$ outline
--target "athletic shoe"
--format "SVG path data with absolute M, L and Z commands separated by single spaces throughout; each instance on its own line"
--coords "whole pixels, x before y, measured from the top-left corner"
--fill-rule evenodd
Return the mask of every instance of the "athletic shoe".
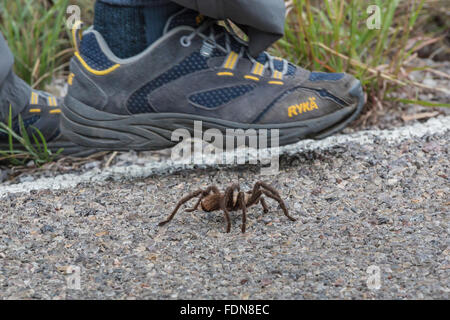
M 254 58 L 247 53 L 246 43 L 216 21 L 207 19 L 193 11 L 185 9 L 168 19 L 163 36 L 139 55 L 126 59 L 120 59 L 114 55 L 100 33 L 91 28 L 75 36 L 77 51 L 70 65 L 72 82 L 63 104 L 62 130 L 67 137 L 78 144 L 104 150 L 153 150 L 171 147 L 177 143 L 170 139 L 175 129 L 186 129 L 193 134 L 195 120 L 202 120 L 203 129 L 217 128 L 225 134 L 225 129 L 279 129 L 280 145 L 290 144 L 306 138 L 323 138 L 341 130 L 357 117 L 364 105 L 364 96 L 360 82 L 352 76 L 344 73 L 324 73 L 308 71 L 280 58 L 273 57 L 265 52 Z
M 49 148 L 54 152 L 62 148 L 65 155 L 82 156 L 95 152 L 95 150 L 77 145 L 64 138 L 59 127 L 60 123 L 61 105 L 62 100 L 43 91 L 33 90 L 24 82 L 11 73 L 6 80 L 14 83 L 8 83 L 8 92 L 0 91 L 4 97 L 0 106 L 0 111 L 1 121 L 6 124 L 8 123 L 10 109 L 11 110 L 12 126 L 13 131 L 20 135 L 19 114 L 23 121 L 23 123 L 32 142 L 35 142 L 31 135 L 34 134 L 40 143 L 41 138 L 35 129 L 37 129 L 42 133 Z M 18 94 L 24 94 L 29 92 L 29 102 L 19 111 L 8 103 L 8 94 L 14 94 L 15 91 Z M 9 150 L 9 134 L 0 130 L 0 150 Z M 20 143 L 13 138 L 14 148 L 23 148 Z M 14 90 L 20 85 L 21 90 Z

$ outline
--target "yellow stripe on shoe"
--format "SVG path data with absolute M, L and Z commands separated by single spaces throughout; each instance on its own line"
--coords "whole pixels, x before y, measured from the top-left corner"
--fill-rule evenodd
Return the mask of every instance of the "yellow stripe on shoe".
M 79 50 L 79 45 L 82 39 L 82 30 L 83 22 L 80 20 L 76 20 L 72 27 L 72 39 L 73 45 L 76 51 L 78 52 Z
M 68 77 L 68 81 L 67 79 L 69 85 L 72 85 L 73 84 L 73 80 L 75 76 L 75 75 L 74 73 L 70 73 Z
M 72 28 L 72 36 L 73 44 L 75 48 L 75 52 L 74 54 L 75 56 L 80 62 L 86 70 L 95 75 L 101 76 L 106 75 L 114 71 L 121 66 L 119 65 L 121 64 L 116 64 L 109 68 L 105 70 L 96 70 L 90 67 L 86 61 L 84 60 L 80 54 L 80 45 L 82 38 L 82 30 L 81 30 L 83 25 L 82 21 L 78 20 L 79 21 L 76 21 Z
M 39 97 L 37 93 L 33 91 L 31 93 L 30 104 L 33 105 L 37 105 L 38 103 L 38 97 Z
M 235 67 L 237 63 L 239 55 L 236 52 L 232 51 L 231 51 L 227 57 L 223 66 L 223 68 L 228 69 L 229 69 L 233 70 Z
M 251 73 L 259 76 L 263 76 L 262 75 L 264 71 L 264 65 L 260 64 L 262 63 L 257 62 L 253 67 Z
M 276 85 L 284 85 L 284 82 L 282 81 L 270 81 L 267 83 L 271 84 Z
M 282 80 L 283 78 L 283 74 L 279 71 L 274 71 L 273 78 L 275 79 Z
M 271 79 L 268 83 L 270 84 L 277 85 L 284 85 L 283 78 L 283 73 L 279 71 L 275 70 L 273 73 L 272 80 Z
M 257 77 L 249 75 L 244 76 L 245 78 L 246 79 L 255 81 L 259 81 L 261 80 Z
M 216 74 L 219 76 L 234 76 L 234 73 L 230 72 L 220 72 Z
M 30 109 L 29 112 L 32 113 L 40 113 L 41 111 L 42 110 L 37 108 L 35 109 Z
M 114 71 L 121 66 L 119 65 L 121 64 L 116 64 L 109 68 L 104 70 L 96 70 L 90 67 L 87 63 L 81 56 L 79 53 L 80 52 L 75 52 L 75 55 L 80 62 L 86 70 L 95 75 L 99 76 L 103 76 L 108 74 Z
M 54 110 L 50 110 L 49 113 L 52 114 L 60 114 L 61 113 L 61 109 L 52 109 Z
M 52 107 L 56 107 L 57 105 L 57 101 L 55 97 L 51 97 L 51 96 L 47 98 L 48 104 L 48 106 Z

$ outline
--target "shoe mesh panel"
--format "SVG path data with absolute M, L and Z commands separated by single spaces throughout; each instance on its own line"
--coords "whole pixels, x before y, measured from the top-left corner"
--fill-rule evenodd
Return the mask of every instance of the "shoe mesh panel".
M 194 28 L 198 27 L 197 21 L 197 17 L 199 17 L 199 13 L 195 11 L 188 9 L 177 15 L 172 18 L 170 22 L 167 30 L 169 31 L 179 26 L 190 26 Z
M 215 108 L 225 104 L 233 100 L 246 94 L 255 89 L 255 85 L 242 85 L 238 86 L 218 89 L 200 93 L 190 96 L 190 101 L 204 107 L 211 108 Z
M 215 50 L 214 48 L 213 54 L 212 52 L 211 58 L 220 57 L 225 57 L 226 55 L 227 54 L 222 51 L 216 48 Z
M 207 59 L 202 56 L 198 52 L 194 52 L 179 64 L 174 67 L 155 79 L 151 81 L 132 95 L 127 104 L 128 110 L 133 114 L 148 113 L 153 111 L 148 102 L 148 95 L 155 90 L 164 85 L 189 74 L 203 70 L 208 69 Z
M 343 78 L 345 74 L 343 73 L 332 73 L 316 72 L 312 72 L 310 75 L 309 80 L 312 81 L 335 81 L 339 80 Z
M 291 76 L 295 75 L 297 67 L 293 64 L 292 63 L 288 63 L 287 75 Z M 284 67 L 283 64 L 283 62 L 276 59 L 274 61 L 274 66 L 275 70 L 282 72 Z M 265 53 L 261 53 L 255 60 L 264 65 L 268 60 L 267 56 Z
M 230 37 L 230 46 L 231 50 L 239 54 L 241 51 L 242 46 L 243 48 L 243 44 L 242 44 L 235 39 L 234 37 Z
M 284 62 L 276 59 L 274 59 L 274 66 L 275 70 L 282 72 L 283 72 L 284 66 Z M 288 63 L 288 67 L 287 72 L 286 74 L 291 76 L 295 74 L 296 70 L 296 66 L 291 63 Z
M 265 53 L 261 53 L 256 59 L 256 61 L 257 61 L 262 64 L 264 65 L 267 61 L 268 59 L 266 54 Z
M 105 70 L 111 67 L 116 64 L 108 59 L 101 49 L 94 34 L 90 33 L 85 35 L 82 40 L 80 49 L 80 53 L 82 57 L 86 62 L 89 66 L 95 70 L 100 71 Z
M 273 64 L 274 62 L 274 69 L 280 72 L 282 72 L 284 67 L 284 62 L 280 60 L 274 59 Z
M 221 50 L 217 49 L 215 49 L 213 53 L 213 57 L 227 56 L 227 54 Z M 223 47 L 224 49 L 226 46 L 225 41 L 225 37 L 223 36 L 216 40 L 217 44 Z M 220 27 L 222 30 L 216 30 L 217 33 L 221 32 L 223 29 L 224 28 Z M 215 26 L 216 29 L 219 26 Z
M 34 115 L 26 119 L 23 119 L 24 127 L 27 128 L 30 126 L 34 125 L 40 118 L 40 116 L 38 115 Z M 12 130 L 17 133 L 20 134 L 20 128 L 18 119 L 17 119 L 13 121 L 13 123 Z M 3 138 L 8 137 L 8 134 L 1 132 L 0 133 L 0 137 Z
M 287 75 L 291 76 L 295 75 L 297 67 L 294 64 L 290 63 L 289 62 L 288 67 Z

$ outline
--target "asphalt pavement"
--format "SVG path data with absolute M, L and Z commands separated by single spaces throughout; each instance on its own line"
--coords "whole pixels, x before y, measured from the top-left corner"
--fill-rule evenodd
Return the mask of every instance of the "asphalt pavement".
M 0 186 L 0 299 L 283 299 L 450 299 L 450 195 L 449 116 L 413 127 L 336 137 L 320 142 L 309 141 L 283 150 L 278 175 L 261 177 L 258 166 L 244 165 L 227 167 L 209 166 L 175 167 L 169 162 L 89 170 L 71 175 L 42 178 L 13 185 Z M 226 232 L 222 212 L 180 212 L 170 224 L 159 228 L 157 224 L 167 216 L 181 197 L 197 189 L 216 184 L 221 189 L 238 181 L 243 189 L 250 189 L 257 180 L 265 180 L 280 192 L 296 222 L 287 219 L 276 202 L 268 199 L 270 211 L 264 214 L 259 206 L 248 208 L 247 233 L 241 234 L 241 212 L 233 212 L 231 233 Z

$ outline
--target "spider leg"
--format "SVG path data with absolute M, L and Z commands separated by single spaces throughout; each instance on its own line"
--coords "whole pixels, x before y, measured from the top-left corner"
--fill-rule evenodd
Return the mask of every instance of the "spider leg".
M 260 190 L 260 182 L 256 182 L 252 190 L 247 193 L 251 195 L 249 199 L 248 198 L 247 206 L 249 206 L 255 204 L 258 200 L 258 199 L 261 195 L 262 194 Z
M 179 209 L 183 204 L 192 199 L 202 194 L 203 192 L 204 191 L 200 189 L 186 196 L 179 201 L 175 208 L 167 219 L 168 220 L 163 221 L 158 224 L 160 226 L 162 226 L 166 224 L 172 220 Z
M 257 203 L 262 193 L 261 194 L 261 189 L 265 189 L 269 191 L 280 198 L 281 198 L 277 191 L 269 185 L 266 183 L 262 181 L 257 181 L 254 185 L 253 190 L 250 192 L 251 196 L 248 202 L 253 204 Z M 266 212 L 269 210 L 266 211 L 267 205 L 265 208 L 263 204 L 264 212 Z
M 193 208 L 187 209 L 186 208 L 185 212 L 192 212 L 198 209 L 198 205 L 199 206 L 201 202 L 204 197 L 203 194 L 199 197 L 199 198 L 197 202 Z
M 228 206 L 233 207 L 233 193 L 235 190 L 240 191 L 240 185 L 238 184 L 232 184 L 230 187 L 226 188 L 225 192 L 224 193 L 225 204 L 228 209 Z
M 225 200 L 224 198 L 221 202 L 221 208 L 224 213 L 225 219 L 227 224 L 226 231 L 228 234 L 231 230 L 231 222 L 230 218 L 229 213 L 225 205 Z
M 277 190 L 268 184 L 262 181 L 259 181 L 255 183 L 254 190 L 261 189 L 265 195 L 270 197 L 278 202 L 282 208 L 286 216 L 290 219 L 294 221 L 296 220 L 290 216 L 289 217 L 288 211 L 283 200 L 282 200 L 280 195 Z M 268 213 L 268 208 L 263 198 L 261 198 L 261 203 L 266 213 L 267 211 Z M 273 196 L 269 196 L 268 194 L 269 193 Z M 266 192 L 263 191 L 265 190 Z
M 266 190 L 260 190 L 262 191 L 264 195 L 277 201 L 280 205 L 286 217 L 287 217 L 292 221 L 296 221 L 296 219 L 290 216 L 284 202 L 279 195 Z
M 260 200 L 260 202 L 263 208 L 263 212 L 266 213 L 269 211 L 267 204 L 264 199 L 264 198 L 261 197 Z
M 252 194 L 247 202 L 246 206 L 249 207 L 260 202 L 263 208 L 263 212 L 266 213 L 269 211 L 267 204 L 264 199 L 264 198 L 261 197 L 262 193 L 261 189 L 254 192 L 256 193 L 252 193 L 252 191 L 247 192 L 247 194 Z
M 261 190 L 259 190 L 254 193 L 251 193 L 254 191 L 250 191 L 246 193 L 251 195 L 250 196 L 247 201 L 246 206 L 249 207 L 257 203 L 258 203 L 259 200 L 262 194 Z
M 254 188 L 260 189 L 261 188 L 267 190 L 273 194 L 279 197 L 281 197 L 280 196 L 277 190 L 268 184 L 262 181 L 258 181 L 257 183 L 256 181 Z
M 240 208 L 242 209 L 242 228 L 241 226 L 242 233 L 245 233 L 246 229 L 246 208 L 245 197 L 243 192 L 239 192 L 238 196 L 238 200 Z
M 233 191 L 236 190 L 240 190 L 240 188 L 239 184 L 233 184 L 233 185 L 229 187 L 225 190 L 223 198 L 221 200 L 220 206 L 224 214 L 227 225 L 226 231 L 228 234 L 231 230 L 231 222 L 229 214 L 229 213 L 227 208 L 229 204 L 232 208 L 233 196 Z

